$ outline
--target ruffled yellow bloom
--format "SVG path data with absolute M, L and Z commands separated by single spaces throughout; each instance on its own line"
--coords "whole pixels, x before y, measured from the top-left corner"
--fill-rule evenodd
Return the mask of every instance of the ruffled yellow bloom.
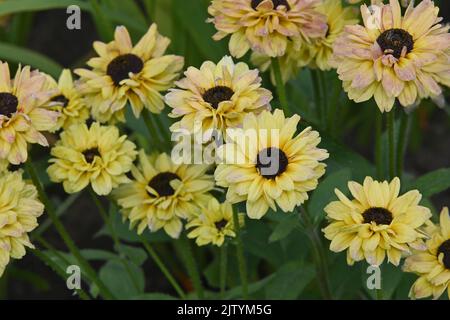
M 0 159 L 6 159 L 12 164 L 17 165 L 26 161 L 28 156 L 27 147 L 28 143 L 37 143 L 43 146 L 48 146 L 47 138 L 39 132 L 51 130 L 55 126 L 59 113 L 48 110 L 43 107 L 43 103 L 52 95 L 51 91 L 44 90 L 46 76 L 38 71 L 31 71 L 30 67 L 18 68 L 15 79 L 11 80 L 8 64 L 0 62 Z
M 153 232 L 163 228 L 166 233 L 173 238 L 178 238 L 183 228 L 182 220 L 190 218 L 201 206 L 206 204 L 212 196 L 208 193 L 214 188 L 213 177 L 205 173 L 210 166 L 204 165 L 176 165 L 167 154 L 163 153 L 156 156 L 147 156 L 142 149 L 139 154 L 139 166 L 133 166 L 131 171 L 134 178 L 132 182 L 121 186 L 113 192 L 121 209 L 124 219 L 129 219 L 131 228 L 137 225 L 137 233 L 141 234 L 147 227 Z
M 301 45 L 297 44 L 295 39 L 289 43 L 285 55 L 279 58 L 282 77 L 284 82 L 286 82 L 297 75 L 300 68 L 308 66 L 322 70 L 330 70 L 332 67 L 333 45 L 338 36 L 343 32 L 345 25 L 353 24 L 358 22 L 351 7 L 343 8 L 341 1 L 331 0 L 325 0 L 317 7 L 317 11 L 326 16 L 327 24 L 327 32 L 321 37 L 313 39 L 308 43 Z M 256 65 L 263 72 L 269 69 L 271 65 L 271 60 L 269 56 L 257 52 L 253 52 L 251 58 L 252 63 Z M 271 80 L 275 85 L 275 76 L 271 68 Z
M 0 270 L 0 277 L 11 258 L 16 259 L 20 259 L 26 254 L 25 247 L 34 248 L 27 235 L 38 226 L 37 219 L 44 212 L 44 206 L 38 199 L 38 195 L 35 186 L 23 180 L 21 170 L 14 172 L 6 172 L 0 173 Z
M 7 170 L 9 166 L 9 162 L 5 159 L 0 159 L 0 173 L 7 171 Z
M 440 217 L 440 225 L 432 225 L 430 229 L 430 238 L 426 243 L 426 251 L 417 251 L 411 256 L 406 259 L 403 267 L 403 271 L 416 273 L 419 277 L 413 285 L 410 291 L 409 296 L 414 299 L 419 298 L 423 298 L 431 296 L 437 300 L 444 292 L 447 289 L 448 298 L 450 299 L 450 218 L 448 208 L 444 208 L 441 212 Z
M 326 165 L 320 162 L 328 158 L 327 150 L 316 148 L 321 140 L 318 132 L 314 131 L 309 127 L 297 135 L 297 125 L 300 120 L 298 114 L 286 119 L 282 110 L 276 109 L 273 114 L 267 111 L 263 111 L 260 115 L 248 114 L 244 119 L 242 128 L 231 129 L 227 131 L 226 144 L 222 145 L 217 151 L 220 162 L 215 172 L 215 176 L 218 186 L 227 187 L 227 201 L 234 203 L 246 201 L 247 215 L 253 219 L 259 219 L 267 213 L 269 207 L 276 211 L 276 204 L 285 212 L 292 212 L 295 208 L 309 198 L 307 192 L 314 190 L 317 186 L 318 180 L 325 172 Z
M 234 63 L 231 57 L 224 57 L 217 65 L 210 61 L 203 63 L 199 70 L 190 66 L 185 73 L 186 77 L 176 83 L 180 89 L 171 89 L 165 98 L 166 102 L 172 109 L 170 116 L 176 118 L 182 117 L 182 119 L 170 127 L 172 131 L 186 130 L 192 132 L 199 130 L 207 131 L 213 129 L 223 132 L 228 128 L 240 125 L 244 116 L 250 112 L 260 112 L 265 109 L 270 109 L 270 102 L 272 98 L 271 92 L 261 87 L 261 79 L 257 70 L 252 70 L 244 63 Z
M 85 124 L 74 125 L 61 133 L 61 138 L 52 149 L 50 163 L 52 163 L 47 170 L 51 180 L 58 183 L 62 182 L 64 189 L 67 193 L 75 193 L 80 191 L 90 184 L 97 195 L 108 195 L 112 189 L 123 183 L 130 182 L 125 173 L 130 171 L 137 154 L 134 143 L 128 141 L 126 135 L 120 136 L 119 131 L 115 126 L 102 126 L 96 122 L 89 127 Z
M 300 44 L 325 35 L 327 29 L 324 15 L 320 14 L 315 9 L 321 0 L 213 0 L 208 10 L 212 18 L 208 20 L 214 24 L 218 32 L 213 36 L 214 40 L 220 40 L 231 34 L 229 49 L 232 55 L 238 58 L 242 57 L 249 49 L 271 57 L 284 56 L 289 42 L 293 39 L 297 39 Z
M 48 108 L 59 113 L 60 115 L 55 127 L 52 131 L 56 131 L 62 128 L 66 129 L 74 124 L 84 123 L 89 117 L 89 110 L 85 103 L 84 99 L 81 97 L 77 88 L 75 88 L 71 72 L 71 71 L 65 68 L 61 74 L 57 83 L 52 77 L 48 76 L 47 81 L 47 87 L 55 92 L 51 99 L 47 103 Z
M 383 112 L 392 110 L 396 98 L 404 108 L 413 105 L 417 100 L 440 95 L 442 90 L 439 84 L 450 86 L 450 69 L 449 56 L 445 53 L 450 46 L 449 26 L 440 24 L 443 19 L 438 17 L 439 9 L 431 0 L 423 0 L 415 8 L 412 1 L 408 7 L 403 18 L 398 0 L 390 0 L 390 4 L 373 5 L 370 9 L 364 4 L 361 8 L 364 26 L 358 25 L 346 26 L 345 31 L 336 41 L 334 47 L 334 54 L 338 67 L 337 71 L 349 98 L 357 102 L 362 102 L 374 97 L 379 109 Z
M 193 217 L 186 226 L 187 229 L 194 229 L 188 234 L 188 238 L 196 239 L 196 245 L 201 246 L 211 244 L 218 246 L 222 246 L 227 236 L 228 237 L 232 238 L 236 236 L 234 228 L 233 213 L 233 209 L 231 204 L 227 202 L 219 203 L 215 198 L 211 198 L 209 201 L 207 206 L 202 208 L 200 214 Z M 243 222 L 241 217 L 241 223 Z
M 419 205 L 421 194 L 416 190 L 410 191 L 400 196 L 400 179 L 394 178 L 390 183 L 386 181 L 382 182 L 374 181 L 371 177 L 366 177 L 362 185 L 352 181 L 348 183 L 348 187 L 354 199 L 350 200 L 340 191 L 336 189 L 335 192 L 340 201 L 332 201 L 325 209 L 330 223 L 323 231 L 327 239 L 331 240 L 330 250 L 336 252 L 347 250 L 347 263 L 352 266 L 355 261 L 365 260 L 372 265 L 381 265 L 387 255 L 389 262 L 397 266 L 403 254 L 410 254 L 410 248 L 424 248 L 423 238 L 427 237 L 420 229 L 431 216 L 430 209 Z
M 109 43 L 95 42 L 93 47 L 99 56 L 91 59 L 87 63 L 93 70 L 83 69 L 78 69 L 74 72 L 79 75 L 81 83 L 80 90 L 85 95 L 93 117 L 100 122 L 114 121 L 116 120 L 124 122 L 125 105 L 129 102 L 135 116 L 139 116 L 144 107 L 154 113 L 160 113 L 164 106 L 163 98 L 160 92 L 165 91 L 171 87 L 178 76 L 183 67 L 184 61 L 183 57 L 172 55 L 163 55 L 171 41 L 158 33 L 157 26 L 153 24 L 139 42 L 133 47 L 129 34 L 126 28 L 122 26 L 116 28 L 114 41 Z

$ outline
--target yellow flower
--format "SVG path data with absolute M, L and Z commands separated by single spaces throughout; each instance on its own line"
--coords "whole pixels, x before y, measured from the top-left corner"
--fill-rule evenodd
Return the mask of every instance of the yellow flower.
M 156 24 L 152 24 L 148 31 L 137 44 L 133 47 L 129 34 L 126 28 L 122 26 L 116 28 L 114 41 L 107 44 L 98 41 L 94 43 L 94 48 L 99 56 L 89 60 L 88 65 L 93 70 L 83 69 L 78 69 L 74 72 L 79 75 L 81 83 L 80 90 L 85 95 L 93 117 L 100 122 L 115 121 L 124 121 L 125 106 L 129 102 L 135 116 L 139 116 L 144 107 L 154 113 L 160 113 L 164 106 L 163 98 L 160 92 L 165 91 L 171 87 L 183 67 L 184 59 L 179 56 L 164 54 L 170 42 L 168 38 L 162 36 L 158 33 Z
M 7 171 L 7 170 L 9 166 L 9 162 L 5 159 L 0 159 L 0 173 L 2 173 L 6 171 Z
M 417 251 L 411 256 L 406 259 L 403 267 L 403 271 L 416 273 L 419 277 L 413 285 L 410 291 L 410 297 L 414 299 L 419 298 L 423 298 L 431 296 L 437 300 L 444 292 L 447 289 L 448 298 L 450 299 L 450 218 L 448 208 L 444 208 L 441 212 L 440 217 L 440 225 L 432 226 L 430 234 L 430 238 L 426 243 L 426 251 Z
M 30 67 L 18 68 L 15 79 L 11 80 L 8 64 L 0 62 L 0 159 L 7 159 L 10 163 L 17 165 L 26 161 L 28 156 L 27 147 L 28 143 L 37 143 L 43 146 L 48 146 L 47 140 L 41 131 L 47 131 L 53 128 L 57 120 L 59 114 L 43 107 L 43 103 L 52 95 L 51 91 L 44 90 L 46 76 L 38 71 L 31 71 Z
M 57 83 L 51 76 L 47 76 L 47 87 L 56 92 L 47 103 L 47 107 L 52 110 L 60 113 L 60 117 L 59 117 L 55 127 L 52 131 L 56 131 L 62 128 L 66 129 L 74 124 L 84 123 L 89 117 L 89 110 L 86 105 L 84 100 L 80 95 L 78 90 L 74 86 L 71 71 L 65 68 L 61 74 Z
M 249 49 L 271 57 L 284 56 L 289 42 L 293 39 L 298 39 L 299 43 L 308 42 L 312 39 L 323 36 L 327 28 L 324 16 L 315 10 L 320 1 L 316 0 L 213 0 L 208 10 L 212 17 L 208 21 L 213 23 L 218 31 L 213 37 L 214 40 L 220 40 L 231 34 L 229 49 L 232 55 L 238 58 L 242 57 Z
M 194 229 L 188 234 L 188 238 L 192 238 L 196 239 L 196 245 L 201 246 L 211 244 L 218 246 L 222 246 L 227 236 L 228 237 L 232 238 L 236 236 L 234 228 L 233 213 L 233 209 L 231 204 L 227 202 L 219 203 L 215 198 L 211 198 L 206 206 L 202 208 L 200 214 L 193 217 L 186 226 L 187 229 Z M 240 223 L 242 225 L 242 215 Z
M 330 70 L 332 67 L 333 44 L 339 35 L 343 32 L 345 25 L 357 23 L 355 15 L 350 7 L 344 8 L 342 6 L 341 1 L 331 0 L 325 0 L 317 7 L 317 11 L 326 16 L 327 24 L 327 32 L 321 37 L 313 39 L 308 43 L 300 44 L 294 38 L 287 46 L 286 54 L 279 58 L 282 78 L 285 83 L 296 76 L 301 67 L 308 66 L 322 70 Z M 251 56 L 252 63 L 257 66 L 263 72 L 269 69 L 271 65 L 271 57 L 254 51 Z M 275 85 L 275 76 L 271 68 L 271 80 Z
M 199 130 L 207 131 L 213 128 L 223 132 L 228 128 L 240 125 L 244 116 L 250 112 L 260 112 L 265 109 L 270 109 L 270 102 L 272 98 L 271 92 L 261 87 L 261 79 L 257 70 L 252 70 L 244 63 L 234 63 L 231 57 L 224 57 L 217 65 L 212 62 L 204 62 L 200 68 L 189 67 L 185 73 L 186 77 L 176 83 L 180 89 L 171 89 L 165 98 L 166 102 L 172 109 L 170 116 L 176 118 L 182 117 L 182 119 L 170 127 L 172 131 L 185 130 L 192 132 Z
M 97 122 L 92 124 L 90 128 L 85 124 L 74 125 L 61 133 L 61 138 L 52 149 L 50 163 L 52 163 L 47 170 L 51 180 L 58 183 L 62 182 L 64 189 L 67 193 L 76 193 L 83 189 L 90 184 L 97 195 L 108 195 L 112 189 L 123 183 L 131 181 L 126 177 L 126 173 L 130 171 L 137 154 L 134 143 L 128 141 L 125 135 L 119 136 L 119 130 L 113 126 L 102 126 Z
M 121 209 L 124 219 L 129 219 L 131 228 L 137 225 L 137 233 L 141 234 L 148 227 L 151 233 L 163 228 L 165 232 L 173 238 L 178 238 L 183 226 L 182 219 L 187 219 L 211 198 L 210 192 L 214 186 L 213 177 L 205 173 L 210 166 L 204 165 L 176 165 L 167 154 L 163 153 L 156 156 L 147 156 L 142 149 L 139 154 L 139 166 L 133 166 L 131 171 L 134 178 L 132 182 L 121 186 L 113 192 Z
M 424 246 L 423 239 L 425 235 L 420 229 L 431 216 L 430 209 L 419 205 L 421 194 L 416 190 L 410 191 L 400 196 L 400 179 L 394 178 L 390 183 L 386 181 L 382 182 L 374 181 L 371 177 L 366 177 L 362 185 L 352 181 L 348 183 L 348 187 L 354 199 L 350 200 L 340 191 L 336 189 L 335 192 L 340 201 L 332 201 L 325 209 L 330 223 L 323 231 L 327 239 L 331 240 L 330 250 L 336 252 L 347 250 L 347 263 L 352 266 L 355 261 L 365 260 L 372 265 L 379 265 L 383 263 L 386 253 L 390 263 L 398 266 L 402 255 L 410 253 L 410 248 L 420 248 Z
M 38 226 L 37 219 L 44 212 L 44 206 L 38 199 L 37 191 L 34 185 L 23 180 L 21 170 L 14 172 L 6 172 L 0 173 L 0 268 L 0 277 L 11 258 L 16 259 L 20 259 L 26 254 L 25 247 L 34 248 L 27 235 Z
M 244 119 L 243 128 L 230 129 L 227 133 L 226 144 L 221 146 L 217 151 L 220 162 L 215 172 L 215 176 L 218 186 L 227 187 L 227 200 L 232 203 L 246 201 L 247 215 L 253 219 L 259 219 L 266 214 L 269 207 L 276 211 L 276 204 L 285 212 L 292 212 L 295 208 L 309 198 L 307 192 L 314 190 L 318 184 L 318 180 L 325 172 L 326 165 L 320 162 L 328 157 L 327 150 L 316 148 L 321 140 L 319 134 L 309 127 L 296 136 L 297 125 L 300 119 L 298 114 L 286 119 L 282 110 L 276 109 L 273 114 L 265 110 L 260 115 L 248 114 Z
M 374 97 L 381 112 L 389 111 L 393 108 L 396 98 L 404 108 L 413 105 L 417 100 L 440 95 L 442 90 L 439 84 L 450 86 L 450 70 L 449 57 L 445 53 L 450 46 L 449 26 L 441 24 L 442 19 L 438 17 L 439 8 L 430 0 L 422 0 L 415 9 L 412 1 L 409 5 L 403 18 L 398 0 L 390 0 L 389 4 L 374 5 L 370 9 L 365 5 L 361 6 L 361 10 L 364 26 L 358 25 L 346 26 L 345 31 L 336 41 L 334 45 L 334 57 L 338 66 L 337 71 L 349 98 L 357 102 L 362 102 Z

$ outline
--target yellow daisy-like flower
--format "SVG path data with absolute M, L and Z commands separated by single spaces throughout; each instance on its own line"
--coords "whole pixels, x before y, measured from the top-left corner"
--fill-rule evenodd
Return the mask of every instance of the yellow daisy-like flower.
M 52 157 L 48 162 L 53 163 L 48 167 L 47 171 L 52 182 L 63 183 L 64 190 L 68 193 L 75 193 L 80 191 L 90 184 L 97 195 L 108 195 L 112 189 L 123 183 L 130 182 L 125 173 L 130 171 L 137 154 L 136 147 L 132 142 L 127 140 L 127 135 L 120 136 L 118 128 L 114 126 L 102 126 L 96 122 L 89 127 L 85 124 L 74 125 L 61 133 L 61 138 L 51 150 Z
M 213 40 L 220 40 L 231 34 L 229 49 L 232 55 L 238 58 L 242 57 L 249 49 L 272 57 L 283 56 L 289 43 L 293 37 L 307 43 L 312 39 L 326 35 L 326 17 L 315 10 L 321 0 L 213 0 L 207 11 L 213 17 L 207 21 L 214 23 L 218 32 L 213 36 Z
M 409 295 L 412 299 L 421 298 L 425 298 L 431 296 L 437 300 L 444 292 L 447 288 L 447 294 L 450 300 L 450 218 L 448 208 L 444 208 L 440 214 L 440 225 L 431 225 L 430 239 L 426 243 L 426 250 L 422 252 L 418 251 L 406 259 L 403 267 L 403 271 L 416 273 L 419 277 L 411 288 Z
M 188 238 L 196 239 L 196 245 L 201 246 L 211 244 L 221 247 L 225 241 L 226 237 L 232 238 L 236 236 L 234 227 L 233 214 L 233 209 L 231 203 L 225 202 L 220 204 L 215 198 L 211 198 L 206 206 L 202 208 L 200 214 L 192 218 L 186 226 L 187 229 L 194 229 L 188 233 Z M 240 222 L 242 224 L 242 217 Z
M 257 70 L 250 70 L 247 64 L 241 62 L 236 65 L 230 57 L 224 57 L 217 65 L 209 61 L 203 63 L 199 70 L 190 66 L 185 73 L 186 77 L 175 83 L 181 89 L 171 89 L 165 98 L 166 102 L 172 109 L 170 116 L 176 118 L 183 117 L 180 121 L 171 126 L 172 131 L 186 130 L 192 132 L 199 130 L 207 131 L 213 129 L 223 132 L 228 128 L 240 125 L 244 116 L 250 112 L 259 112 L 269 109 L 272 96 L 271 92 L 261 87 L 261 79 Z
M 9 161 L 8 161 L 5 159 L 0 159 L 0 173 L 7 171 L 8 167 L 9 167 Z
M 18 68 L 15 78 L 11 80 L 8 64 L 0 62 L 0 159 L 6 159 L 12 164 L 17 165 L 26 161 L 28 156 L 27 147 L 28 143 L 37 143 L 43 146 L 48 146 L 47 138 L 39 132 L 51 130 L 54 126 L 60 113 L 51 111 L 43 107 L 44 102 L 52 95 L 51 91 L 44 90 L 46 78 L 45 75 L 37 71 L 31 71 L 30 67 Z
M 341 1 L 331 0 L 326 0 L 317 7 L 317 11 L 323 14 L 326 18 L 328 27 L 326 33 L 323 37 L 319 37 L 311 40 L 310 43 L 305 43 L 302 45 L 297 44 L 295 39 L 289 43 L 285 55 L 279 58 L 281 72 L 283 81 L 286 82 L 297 75 L 300 68 L 308 66 L 322 70 L 329 70 L 332 68 L 333 44 L 339 35 L 343 32 L 345 25 L 353 24 L 358 22 L 351 7 L 343 8 Z M 260 70 L 264 72 L 270 68 L 272 59 L 268 56 L 254 51 L 251 56 L 252 63 L 257 66 Z M 271 71 L 271 80 L 275 85 L 275 76 L 272 68 Z
M 55 93 L 47 103 L 48 108 L 59 113 L 60 115 L 55 127 L 52 131 L 56 131 L 62 128 L 66 129 L 74 124 L 84 123 L 89 117 L 89 110 L 85 103 L 84 99 L 81 97 L 77 88 L 75 88 L 71 72 L 70 70 L 66 69 L 62 71 L 62 72 L 57 83 L 52 77 L 48 76 L 47 83 L 48 88 L 54 91 Z
M 415 8 L 412 1 L 409 5 L 403 18 L 398 0 L 390 0 L 389 4 L 374 5 L 370 9 L 365 5 L 361 6 L 361 10 L 364 26 L 358 25 L 346 26 L 344 33 L 336 41 L 334 47 L 334 54 L 338 67 L 337 71 L 349 98 L 357 102 L 362 102 L 374 97 L 381 112 L 389 111 L 393 108 L 396 98 L 404 108 L 410 106 L 420 99 L 441 95 L 442 90 L 439 84 L 450 86 L 450 69 L 449 56 L 445 53 L 450 46 L 449 26 L 440 24 L 443 19 L 438 17 L 439 9 L 431 0 L 423 0 Z
M 34 248 L 27 235 L 38 226 L 37 219 L 44 212 L 44 206 L 38 199 L 37 191 L 34 185 L 23 180 L 21 170 L 14 172 L 6 172 L 0 173 L 0 273 L 0 277 L 11 258 L 16 259 L 20 259 L 26 254 L 25 247 Z
M 314 131 L 309 127 L 296 136 L 297 125 L 300 120 L 298 114 L 286 119 L 282 110 L 276 109 L 273 114 L 267 111 L 263 111 L 260 115 L 248 114 L 244 119 L 242 128 L 231 129 L 227 131 L 226 143 L 220 147 L 217 152 L 220 162 L 215 172 L 215 176 L 218 186 L 227 187 L 227 200 L 232 203 L 246 201 L 247 215 L 253 219 L 259 219 L 266 214 L 269 207 L 276 211 L 276 204 L 285 212 L 292 212 L 295 208 L 309 198 L 307 192 L 314 190 L 317 186 L 318 180 L 325 172 L 326 165 L 320 162 L 328 158 L 327 150 L 316 148 L 321 140 L 318 132 Z
M 154 113 L 160 113 L 164 106 L 163 98 L 160 92 L 165 91 L 171 87 L 178 76 L 184 64 L 184 59 L 180 56 L 164 54 L 171 41 L 158 33 L 156 24 L 152 24 L 148 31 L 134 47 L 127 29 L 122 26 L 116 28 L 114 41 L 107 44 L 102 42 L 94 42 L 94 48 L 99 56 L 89 60 L 87 64 L 93 70 L 83 69 L 78 69 L 74 72 L 79 75 L 81 83 L 80 90 L 85 96 L 94 118 L 101 122 L 113 121 L 117 120 L 124 122 L 125 105 L 129 102 L 135 116 L 139 116 L 144 107 Z
M 173 238 L 178 238 L 183 228 L 182 220 L 197 212 L 202 205 L 206 204 L 211 197 L 209 193 L 214 187 L 213 177 L 205 173 L 210 166 L 204 165 L 195 165 L 175 164 L 167 154 L 163 153 L 156 156 L 148 156 L 142 149 L 139 154 L 139 165 L 133 167 L 131 171 L 134 178 L 132 182 L 121 186 L 113 192 L 121 209 L 124 219 L 129 219 L 131 228 L 137 225 L 137 233 L 141 234 L 147 227 L 153 232 L 163 228 L 166 233 Z
M 389 262 L 397 266 L 403 254 L 410 254 L 410 248 L 423 248 L 424 244 L 422 239 L 426 237 L 420 229 L 431 216 L 430 209 L 419 205 L 421 194 L 416 190 L 410 191 L 400 196 L 400 179 L 394 178 L 390 183 L 386 181 L 382 182 L 374 181 L 371 177 L 366 177 L 362 185 L 352 181 L 348 182 L 348 187 L 354 199 L 350 200 L 340 191 L 336 189 L 335 193 L 340 200 L 332 202 L 324 208 L 330 223 L 323 231 L 327 239 L 331 240 L 330 250 L 336 252 L 347 250 L 347 263 L 352 266 L 355 261 L 365 260 L 372 265 L 381 265 L 387 255 Z

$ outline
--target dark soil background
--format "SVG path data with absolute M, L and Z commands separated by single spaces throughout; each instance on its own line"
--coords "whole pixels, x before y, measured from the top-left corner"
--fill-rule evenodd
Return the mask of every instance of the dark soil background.
M 28 38 L 28 48 L 40 52 L 54 59 L 65 67 L 81 66 L 88 56 L 92 54 L 92 42 L 98 38 L 93 22 L 88 14 L 82 12 L 82 29 L 70 31 L 65 26 L 67 15 L 64 10 L 54 10 L 37 14 L 34 18 L 32 30 Z M 409 148 L 406 159 L 406 170 L 413 175 L 420 175 L 444 167 L 450 167 L 450 135 L 449 116 L 442 110 L 435 110 L 424 115 L 420 125 L 421 133 L 421 141 L 419 147 Z M 23 260 L 17 261 L 10 265 L 17 274 L 14 278 L 8 281 L 7 288 L 3 288 L 4 297 L 10 299 L 68 299 L 72 298 L 63 281 L 51 270 L 29 253 Z M 104 237 L 96 238 L 92 236 L 104 225 L 88 197 L 82 197 L 72 205 L 69 212 L 64 217 L 64 222 L 77 244 L 82 248 L 99 248 L 112 249 L 112 244 L 110 240 Z M 144 271 L 152 277 L 147 280 L 148 290 L 171 293 L 162 275 L 153 264 L 148 261 Z M 366 156 L 371 157 L 372 144 L 358 144 L 350 133 L 346 143 Z M 433 201 L 437 208 L 450 204 L 450 191 L 434 197 Z M 41 290 L 30 284 L 30 275 L 23 270 L 31 270 L 41 278 L 46 280 L 49 284 L 41 283 Z M 49 231 L 45 236 L 58 248 L 63 250 L 64 246 L 57 235 Z M 445 1 L 441 9 L 448 22 L 450 15 L 450 1 Z M 63 192 L 57 186 L 54 192 Z

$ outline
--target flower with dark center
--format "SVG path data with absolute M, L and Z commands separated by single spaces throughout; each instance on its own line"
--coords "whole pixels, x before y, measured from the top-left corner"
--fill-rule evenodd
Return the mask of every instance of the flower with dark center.
M 443 261 L 444 266 L 448 269 L 450 269 L 450 239 L 445 241 L 439 246 L 437 253 L 438 253 L 438 257 L 442 252 L 444 254 Z
M 57 96 L 56 96 L 50 100 L 53 102 L 56 102 L 61 103 L 63 107 L 67 107 L 67 106 L 69 103 L 69 99 L 68 99 L 63 95 L 62 94 Z
M 226 86 L 217 86 L 212 88 L 211 88 L 204 92 L 202 96 L 204 100 L 210 104 L 215 109 L 217 109 L 220 103 L 220 102 L 232 100 L 231 99 L 234 93 L 234 91 L 230 88 Z
M 384 53 L 388 49 L 394 57 L 398 59 L 401 57 L 402 51 L 405 46 L 406 48 L 406 54 L 412 51 L 414 47 L 414 43 L 413 38 L 408 32 L 402 29 L 394 28 L 396 29 L 390 29 L 385 31 L 377 38 L 377 42 L 381 48 Z
M 266 148 L 259 152 L 257 156 L 256 167 L 260 174 L 262 176 L 267 179 L 273 179 L 277 176 L 281 174 L 286 170 L 288 163 L 288 159 L 286 155 L 283 151 L 279 149 L 274 147 L 269 147 L 271 148 Z
M 0 92 L 0 115 L 5 115 L 3 116 L 11 117 L 11 115 L 17 111 L 18 104 L 18 100 L 16 96 L 12 94 L 6 92 L 2 92 L 1 94 Z
M 160 197 L 169 196 L 174 195 L 175 191 L 170 184 L 171 181 L 176 180 L 180 180 L 180 178 L 177 174 L 170 172 L 162 172 L 153 177 L 148 184 L 149 186 L 157 192 Z
M 274 9 L 277 9 L 278 6 L 282 5 L 286 7 L 288 11 L 290 8 L 290 7 L 287 1 L 288 0 L 271 0 L 273 4 Z M 263 0 L 252 0 L 251 3 L 251 7 L 255 10 L 256 10 L 258 6 Z
M 221 229 L 225 228 L 228 223 L 228 221 L 224 219 L 221 220 L 216 222 L 215 223 L 215 227 L 219 230 L 223 230 Z
M 144 66 L 142 59 L 137 56 L 133 54 L 125 54 L 119 56 L 115 58 L 108 64 L 107 69 L 107 73 L 111 78 L 116 86 L 119 86 L 121 81 L 129 78 L 129 73 L 137 74 L 137 73 L 141 72 Z
M 368 209 L 362 214 L 364 219 L 364 223 L 369 223 L 374 222 L 378 225 L 390 225 L 393 219 L 392 214 L 390 211 L 384 208 L 380 207 L 373 207 Z
M 92 163 L 94 161 L 95 157 L 96 156 L 100 156 L 100 154 L 98 148 L 94 147 L 95 148 L 91 148 L 84 151 L 81 153 L 83 154 L 85 159 L 88 163 Z

